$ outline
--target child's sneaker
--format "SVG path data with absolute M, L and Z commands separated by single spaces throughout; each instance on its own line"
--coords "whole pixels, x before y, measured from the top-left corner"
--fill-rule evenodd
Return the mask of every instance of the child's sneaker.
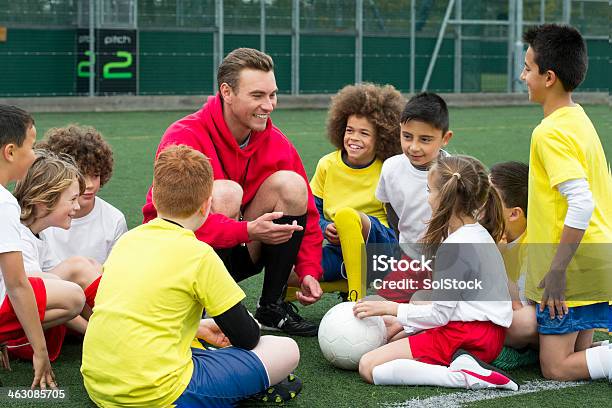
M 486 363 L 473 356 L 464 350 L 460 349 L 453 355 L 453 360 L 448 368 L 454 371 L 460 372 L 464 375 L 466 382 L 466 387 L 473 390 L 495 388 L 516 391 L 519 389 L 518 383 L 502 371 Z
M 302 388 L 302 381 L 291 372 L 284 380 L 249 398 L 251 400 L 255 400 L 260 402 L 269 403 L 281 404 L 286 401 L 293 399 L 299 394 Z

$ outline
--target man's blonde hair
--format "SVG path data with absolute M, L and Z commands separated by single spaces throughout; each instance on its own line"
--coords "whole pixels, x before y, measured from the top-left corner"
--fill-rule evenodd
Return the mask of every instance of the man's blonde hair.
M 155 162 L 152 195 L 153 201 L 157 211 L 166 215 L 183 218 L 193 215 L 212 194 L 213 180 L 213 171 L 208 159 L 204 154 L 185 145 L 174 145 L 167 148 L 160 153 Z
M 73 159 L 67 154 L 55 154 L 45 149 L 35 149 L 36 159 L 24 179 L 16 183 L 14 194 L 21 208 L 21 221 L 26 225 L 30 225 L 38 219 L 47 215 L 55 209 L 62 193 L 76 180 L 79 184 L 79 194 L 83 193 L 85 189 L 85 182 Z M 41 214 L 36 211 L 37 204 L 43 204 L 45 212 Z

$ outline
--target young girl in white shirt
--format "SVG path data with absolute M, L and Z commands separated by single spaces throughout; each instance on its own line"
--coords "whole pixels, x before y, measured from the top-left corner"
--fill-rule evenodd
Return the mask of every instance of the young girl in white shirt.
M 466 156 L 449 156 L 438 159 L 428 173 L 428 202 L 432 209 L 432 216 L 423 239 L 425 254 L 435 262 L 431 292 L 427 295 L 430 300 L 406 304 L 384 301 L 360 301 L 354 307 L 355 317 L 384 316 L 388 327 L 389 343 L 364 355 L 360 360 L 359 371 L 364 381 L 378 385 L 425 385 L 474 389 L 491 388 L 518 390 L 518 384 L 501 371 L 488 365 L 499 353 L 503 346 L 505 328 L 511 326 L 512 312 L 503 260 L 496 244 L 503 234 L 504 224 L 500 198 L 490 185 L 485 167 L 476 159 Z M 448 283 L 450 287 L 436 288 L 433 282 Z

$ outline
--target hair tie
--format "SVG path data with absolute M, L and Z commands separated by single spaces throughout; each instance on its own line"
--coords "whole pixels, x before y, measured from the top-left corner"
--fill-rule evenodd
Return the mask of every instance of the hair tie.
M 457 177 L 458 180 L 461 180 L 461 176 L 460 173 L 456 172 L 452 174 L 453 177 Z

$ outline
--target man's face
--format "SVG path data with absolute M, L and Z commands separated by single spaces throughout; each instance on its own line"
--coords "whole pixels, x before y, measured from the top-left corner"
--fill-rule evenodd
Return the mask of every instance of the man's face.
M 226 84 L 222 84 L 221 91 L 224 100 L 225 118 L 229 128 L 233 133 L 240 132 L 233 137 L 239 138 L 248 134 L 251 130 L 258 131 L 263 131 L 266 127 L 270 115 L 276 106 L 277 100 L 277 88 L 274 73 L 273 71 L 266 72 L 258 70 L 248 69 L 243 69 L 240 73 L 237 89 L 233 89 Z
M 529 47 L 525 56 L 525 64 L 522 72 L 520 76 L 520 79 L 525 82 L 527 87 L 530 101 L 540 103 L 544 100 L 544 95 L 543 93 L 545 89 L 548 75 L 547 73 L 541 74 L 539 72 L 539 68 L 535 61 L 535 53 L 532 47 Z

